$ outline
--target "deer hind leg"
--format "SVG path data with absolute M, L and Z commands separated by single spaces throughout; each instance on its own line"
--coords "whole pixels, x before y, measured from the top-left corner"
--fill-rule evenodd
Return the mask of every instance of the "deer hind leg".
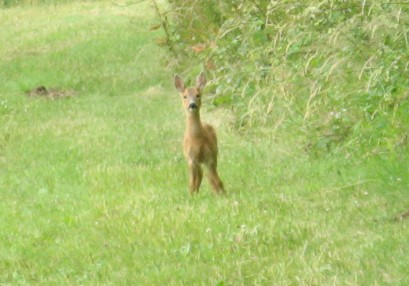
M 190 193 L 193 195 L 193 194 L 198 192 L 201 184 L 203 175 L 203 171 L 199 163 L 189 162 L 190 179 L 189 184 Z
M 217 172 L 217 164 L 212 162 L 207 165 L 208 169 L 208 178 L 211 185 L 215 193 L 223 193 L 225 192 L 223 184 Z

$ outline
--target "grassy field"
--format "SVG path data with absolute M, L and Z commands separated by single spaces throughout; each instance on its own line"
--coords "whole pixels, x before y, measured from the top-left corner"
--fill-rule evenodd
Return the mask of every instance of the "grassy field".
M 145 1 L 136 5 L 115 4 L 111 1 L 38 6 L 19 6 L 0 11 L 0 196 L 0 285 L 409 285 L 408 220 L 396 221 L 394 217 L 409 208 L 408 181 L 409 160 L 407 154 L 352 157 L 331 156 L 309 157 L 296 137 L 276 138 L 271 131 L 258 129 L 245 133 L 236 132 L 228 110 L 212 108 L 208 100 L 204 102 L 203 117 L 217 127 L 220 144 L 220 173 L 228 192 L 227 196 L 215 196 L 205 181 L 198 196 L 192 197 L 187 192 L 187 168 L 180 149 L 185 117 L 172 82 L 172 71 L 165 67 L 166 51 L 153 44 L 159 32 L 148 29 L 156 21 L 151 7 Z M 25 92 L 40 85 L 76 92 L 74 97 L 52 99 L 27 97 Z

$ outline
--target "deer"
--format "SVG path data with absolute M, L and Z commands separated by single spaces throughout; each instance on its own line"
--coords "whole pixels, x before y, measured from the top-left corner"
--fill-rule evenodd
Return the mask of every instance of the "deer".
M 183 104 L 186 114 L 186 128 L 184 133 L 183 146 L 183 152 L 188 164 L 189 174 L 189 188 L 191 196 L 198 192 L 202 181 L 203 173 L 202 165 L 207 166 L 207 176 L 210 184 L 213 190 L 216 194 L 225 193 L 224 187 L 217 171 L 217 165 L 218 149 L 216 131 L 210 124 L 202 123 L 200 115 L 201 102 L 201 98 L 203 90 L 206 85 L 206 78 L 203 72 L 198 75 L 196 82 L 196 86 L 187 88 L 183 80 L 179 75 L 175 75 L 174 80 L 175 86 L 181 95 Z

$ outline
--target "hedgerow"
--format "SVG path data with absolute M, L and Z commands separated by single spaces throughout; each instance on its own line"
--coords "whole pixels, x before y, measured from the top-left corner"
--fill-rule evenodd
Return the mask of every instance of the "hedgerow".
M 251 130 L 255 128 L 267 128 L 279 135 L 283 131 L 294 135 L 301 134 L 304 139 L 303 148 L 313 153 L 341 150 L 364 150 L 368 153 L 390 151 L 402 148 L 407 149 L 409 100 L 408 86 L 409 56 L 409 4 L 386 1 L 357 0 L 349 1 L 338 0 L 276 1 L 257 0 L 249 1 L 238 0 L 228 1 L 204 0 L 191 1 L 169 0 L 169 5 L 161 9 L 154 0 L 162 26 L 166 32 L 161 42 L 167 45 L 176 59 L 173 63 L 176 69 L 193 77 L 199 67 L 207 71 L 211 80 L 208 92 L 212 94 L 212 103 L 217 106 L 221 105 L 231 108 L 236 116 L 235 126 L 241 130 Z

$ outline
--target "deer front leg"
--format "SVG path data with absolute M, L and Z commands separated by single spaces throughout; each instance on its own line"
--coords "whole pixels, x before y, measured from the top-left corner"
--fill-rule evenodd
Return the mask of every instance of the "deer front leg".
M 200 187 L 203 175 L 203 172 L 201 167 L 200 164 L 193 162 L 190 161 L 188 165 L 189 165 L 190 178 L 189 187 L 191 195 L 198 192 Z
M 217 166 L 215 163 L 211 163 L 209 164 L 208 165 L 208 171 L 209 169 L 208 178 L 210 183 L 215 193 L 223 193 L 225 192 L 223 184 L 217 172 Z

